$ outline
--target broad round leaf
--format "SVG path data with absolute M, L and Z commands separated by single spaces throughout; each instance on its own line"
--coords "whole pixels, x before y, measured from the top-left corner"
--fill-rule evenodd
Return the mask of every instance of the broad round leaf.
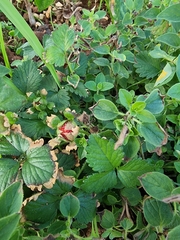
M 174 85 L 168 90 L 167 95 L 172 98 L 174 98 L 180 100 L 180 83 L 177 83 Z
M 164 9 L 157 17 L 159 19 L 164 19 L 171 22 L 179 22 L 180 20 L 180 4 L 176 4 L 172 5 Z
M 24 163 L 22 167 L 22 173 L 23 179 L 27 186 L 31 187 L 34 186 L 38 186 L 48 182 L 53 176 L 55 165 L 53 161 L 51 160 L 51 156 L 48 147 L 44 146 L 43 147 L 30 149 L 27 153 L 27 158 Z
M 96 106 L 92 108 L 92 111 L 95 117 L 100 120 L 105 121 L 112 120 L 116 118 L 118 116 L 119 112 L 115 104 L 109 100 L 105 99 L 101 99 L 97 104 L 98 105 L 94 105 Z
M 60 202 L 59 208 L 64 217 L 74 217 L 78 214 L 80 207 L 80 203 L 77 197 L 73 195 L 70 193 L 66 194 L 68 195 L 63 196 Z

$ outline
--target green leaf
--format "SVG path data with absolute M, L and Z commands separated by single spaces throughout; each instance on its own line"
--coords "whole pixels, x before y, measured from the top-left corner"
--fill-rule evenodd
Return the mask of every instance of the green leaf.
M 134 103 L 131 105 L 131 110 L 135 112 L 140 112 L 146 107 L 146 103 L 142 101 L 138 101 Z
M 160 46 L 162 45 L 159 44 L 155 46 L 154 50 L 153 50 L 149 52 L 150 56 L 154 58 L 161 58 L 165 59 L 169 61 L 173 61 L 174 59 L 174 57 L 166 53 L 165 51 L 161 50 Z
M 16 228 L 20 219 L 20 215 L 19 213 L 16 213 L 12 214 L 0 219 L 0 239 L 6 240 L 10 239 L 10 238 L 12 234 Z
M 107 45 L 100 45 L 102 46 L 98 46 L 93 49 L 96 53 L 104 55 L 105 54 L 109 54 L 110 52 L 110 47 Z
M 102 221 L 101 219 L 100 225 L 105 229 L 112 228 L 115 224 L 115 219 L 114 214 L 110 211 L 106 209 L 105 209 L 102 216 Z
M 139 120 L 143 122 L 154 123 L 157 121 L 154 115 L 149 111 L 145 109 L 141 111 L 139 111 L 136 115 L 136 116 Z
M 157 114 L 161 113 L 164 109 L 164 104 L 162 98 L 159 93 L 159 90 L 158 89 L 154 89 L 145 100 L 146 105 L 145 109 L 149 111 L 153 114 Z
M 30 145 L 28 140 L 22 137 L 22 135 L 17 133 L 17 134 L 12 133 L 8 136 L 6 136 L 7 141 L 20 153 L 25 153 L 28 149 Z
M 73 45 L 75 37 L 75 33 L 73 29 L 71 28 L 66 24 L 63 24 L 59 26 L 57 30 L 55 30 L 52 34 L 52 38 L 55 44 L 55 46 L 56 46 L 62 50 L 64 52 L 65 52 Z
M 162 130 L 158 124 L 159 123 L 147 123 L 143 122 L 145 123 L 138 124 L 137 128 L 141 136 L 145 138 L 145 140 L 156 147 L 161 147 L 164 143 L 165 142 L 167 137 L 166 133 Z
M 180 173 L 180 162 L 174 162 L 174 165 L 177 172 Z
M 159 172 L 149 172 L 151 173 L 147 173 L 139 178 L 142 186 L 149 195 L 158 200 L 161 200 L 165 198 L 170 196 L 172 191 L 174 188 L 173 181 L 167 176 Z
M 11 214 L 19 212 L 22 206 L 23 197 L 23 193 L 22 184 L 21 182 L 15 182 L 7 188 L 1 193 L 0 200 L 0 210 L 1 208 L 0 214 L 0 218 L 2 218 L 6 216 L 11 215 Z
M 101 99 L 96 105 L 91 108 L 94 115 L 97 119 L 104 121 L 112 120 L 118 116 L 119 112 L 115 104 L 109 100 L 105 99 Z
M 143 8 L 144 0 L 134 0 L 134 6 L 136 12 L 137 10 L 137 12 Z
M 67 76 L 67 82 L 72 86 L 74 87 L 72 88 L 77 88 L 78 84 L 79 84 L 80 78 L 77 74 L 74 74 L 70 76 Z
M 74 217 L 78 214 L 80 207 L 80 203 L 77 197 L 75 196 L 70 193 L 67 193 L 69 194 L 64 195 L 61 200 L 60 203 L 59 208 L 64 217 L 69 217 L 73 218 Z
M 126 56 L 124 54 L 120 53 L 117 52 L 119 51 L 113 50 L 111 54 L 111 56 L 121 62 L 124 62 L 126 60 Z
M 123 156 L 122 150 L 120 149 L 114 150 L 114 142 L 111 140 L 104 139 L 98 136 L 99 135 L 91 134 L 89 138 L 88 145 L 86 149 L 87 153 L 87 162 L 91 168 L 95 171 L 102 172 L 106 171 L 110 171 L 118 167 L 121 163 Z
M 133 187 L 135 188 L 130 187 L 132 188 L 123 188 L 121 191 L 121 195 L 127 199 L 130 206 L 135 206 L 140 203 L 142 199 L 141 194 L 139 190 L 140 189 Z
M 180 54 L 177 58 L 176 67 L 176 74 L 179 81 L 180 83 Z
M 60 67 L 64 65 L 65 63 L 65 53 L 62 51 L 64 50 L 62 50 L 56 46 L 51 46 L 47 49 L 46 54 L 46 61 L 47 61 L 52 64 L 56 64 L 55 65 Z
M 18 172 L 19 166 L 20 166 L 18 162 L 12 159 L 6 158 L 0 158 L 0 188 L 0 192 L 2 192 L 4 190 L 12 183 L 16 180 L 16 177 Z
M 179 22 L 180 20 L 180 4 L 175 4 L 173 5 L 172 5 L 166 8 L 159 14 L 158 13 L 157 19 L 164 19 L 171 22 Z
M 97 87 L 95 82 L 93 81 L 88 81 L 85 83 L 85 87 L 92 91 L 96 91 L 95 92 L 97 91 Z
M 156 59 L 152 58 L 147 52 L 142 52 L 136 56 L 136 59 L 137 63 L 135 64 L 134 65 L 136 69 L 136 72 L 140 74 L 140 77 L 144 77 L 148 79 L 155 77 L 159 72 L 160 70 L 160 62 Z
M 52 102 L 54 103 L 56 108 L 60 111 L 61 110 L 65 110 L 65 107 L 66 109 L 69 105 L 69 99 L 70 99 L 68 95 L 68 93 L 65 89 L 61 89 L 57 92 L 52 92 L 54 91 L 49 92 L 47 96 L 47 100 L 48 102 Z
M 175 33 L 171 33 L 170 32 L 163 34 L 156 38 L 156 42 L 157 41 L 161 42 L 171 47 L 175 48 L 179 48 L 180 46 L 180 40 L 179 36 Z
M 143 160 L 131 160 L 123 166 L 118 169 L 118 177 L 125 187 L 133 187 L 139 184 L 139 182 L 138 177 L 142 175 L 142 174 L 147 172 L 152 171 L 153 167 Z
M 110 64 L 109 60 L 106 58 L 97 58 L 93 61 L 96 65 L 101 66 L 109 66 Z
M 178 100 L 180 100 L 180 83 L 177 83 L 175 84 L 168 90 L 167 95 L 172 98 L 174 98 Z
M 132 136 L 131 135 L 128 139 L 128 140 L 127 144 L 123 146 L 123 148 L 124 154 L 126 159 L 130 159 L 134 157 L 135 157 L 138 152 L 140 148 L 140 143 L 136 137 Z
M 96 199 L 92 197 L 92 195 L 87 194 L 81 191 L 77 193 L 76 196 L 79 200 L 80 204 L 80 209 L 77 215 L 76 216 L 77 221 L 80 223 L 84 223 L 86 224 L 92 221 L 95 216 L 96 210 Z
M 100 91 L 106 91 L 112 89 L 114 86 L 115 85 L 109 82 L 103 82 L 99 84 L 101 84 L 101 88 Z M 97 86 L 98 88 L 98 85 Z
M 5 76 L 5 75 L 9 74 L 10 70 L 10 69 L 2 65 L 0 65 L 0 78 Z
M 119 98 L 120 102 L 127 110 L 129 109 L 132 102 L 133 98 L 132 94 L 128 91 L 124 89 L 120 89 L 119 92 Z
M 53 219 L 55 219 L 57 212 L 59 201 L 59 197 L 57 197 L 48 193 L 44 193 L 46 194 L 42 194 L 36 199 L 38 200 L 33 200 L 27 203 L 23 209 L 23 213 L 28 221 L 30 221 L 41 224 L 48 223 L 50 224 Z
M 47 8 L 52 4 L 54 3 L 54 0 L 35 0 L 34 2 L 35 4 L 38 8 L 39 12 L 41 12 Z
M 132 228 L 133 224 L 133 221 L 132 220 L 128 218 L 124 218 L 120 223 L 120 225 L 123 229 L 128 230 L 131 228 Z
M 1 88 L 0 95 L 0 111 L 8 111 L 17 112 L 20 108 L 24 107 L 23 106 L 26 102 L 26 96 L 23 95 L 18 88 L 14 85 L 10 79 L 3 77 L 5 78 L 0 78 L 0 90 Z
M 30 60 L 23 62 L 21 66 L 20 64 L 14 71 L 12 79 L 15 85 L 21 92 L 25 94 L 28 92 L 34 92 L 38 90 L 40 88 L 41 84 L 42 78 L 38 69 L 37 68 L 37 64 L 31 60 Z
M 85 192 L 93 193 L 93 192 L 97 193 L 104 192 L 110 188 L 113 188 L 117 183 L 117 179 L 115 171 L 112 171 L 110 172 L 96 173 L 92 175 L 91 175 L 86 179 L 84 181 L 83 185 L 81 186 L 82 188 Z
M 155 227 L 160 226 L 164 227 L 166 226 L 172 221 L 173 217 L 173 212 L 170 204 L 167 204 L 163 202 L 159 201 L 155 199 L 146 199 L 144 202 L 143 210 L 145 219 L 150 225 Z
M 167 237 L 168 240 L 172 240 L 177 239 L 179 238 L 180 228 L 180 226 L 176 226 L 176 227 L 169 231 Z
M 27 186 L 38 186 L 48 182 L 53 176 L 54 170 L 55 168 L 54 163 L 51 159 L 50 151 L 49 150 L 47 146 L 42 146 L 44 147 L 34 148 L 33 148 L 27 151 L 27 159 L 25 159 L 25 161 L 22 167 L 22 173 L 23 179 Z
M 149 9 L 142 15 L 146 18 L 152 19 L 156 19 L 157 15 L 160 13 L 160 9 L 156 7 L 153 7 Z
M 7 155 L 11 155 L 18 156 L 21 154 L 11 143 L 12 142 L 9 142 L 5 137 L 1 137 L 3 138 L 0 138 L 0 146 L 1 146 L 0 150 L 0 154 L 4 155 L 3 156 Z

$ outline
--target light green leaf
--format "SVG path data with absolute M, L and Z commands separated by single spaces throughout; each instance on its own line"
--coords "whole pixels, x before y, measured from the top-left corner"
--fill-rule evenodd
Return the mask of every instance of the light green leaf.
M 160 226 L 166 227 L 172 220 L 173 218 L 173 212 L 170 204 L 167 204 L 163 202 L 159 201 L 155 199 L 146 199 L 143 207 L 144 216 L 146 220 L 150 225 L 155 227 Z
M 94 193 L 94 192 L 97 193 L 104 192 L 110 188 L 113 188 L 117 183 L 117 179 L 116 172 L 114 171 L 110 171 L 112 172 L 108 172 L 96 173 L 94 174 L 89 176 L 89 177 L 85 179 L 83 185 L 81 186 L 82 188 L 85 192 Z
M 144 0 L 134 0 L 134 6 L 136 12 L 137 10 L 137 12 L 143 8 Z
M 128 91 L 124 89 L 120 89 L 119 92 L 119 98 L 120 102 L 127 110 L 129 109 L 132 102 L 133 97 L 131 93 Z
M 92 134 L 94 135 L 90 135 L 87 148 L 86 147 L 87 155 L 87 162 L 91 168 L 95 171 L 101 172 L 114 170 L 116 168 L 120 165 L 123 157 L 123 154 L 121 149 L 114 150 L 114 142 L 111 140 L 104 139 L 98 136 L 99 135 Z
M 160 9 L 156 7 L 153 7 L 149 9 L 142 15 L 146 18 L 152 19 L 156 19 L 157 15 L 160 13 Z
M 137 113 L 142 111 L 142 109 L 143 111 L 146 106 L 146 103 L 143 101 L 138 101 L 134 103 L 131 105 L 131 110 Z
M 120 53 L 117 52 L 119 51 L 113 50 L 111 54 L 111 56 L 121 62 L 124 62 L 126 60 L 126 56 L 124 54 Z
M 92 91 L 96 91 L 95 92 L 97 91 L 97 87 L 95 81 L 88 81 L 85 83 L 85 87 Z
M 72 86 L 74 87 L 72 88 L 77 88 L 78 84 L 79 84 L 80 78 L 77 74 L 74 74 L 70 76 L 67 76 L 67 82 Z
M 6 75 L 10 72 L 10 69 L 2 65 L 0 65 L 0 78 L 5 76 Z
M 178 226 L 177 226 L 168 232 L 167 239 L 170 240 L 174 240 L 179 238 L 180 228 L 179 224 Z
M 154 198 L 158 200 L 161 200 L 170 196 L 174 188 L 173 181 L 167 176 L 159 172 L 149 172 L 140 177 L 139 179 L 141 183 L 141 184 L 147 193 Z
M 100 91 L 106 91 L 112 89 L 114 86 L 115 85 L 109 82 L 101 82 L 103 83 L 99 83 L 101 84 L 101 88 Z M 97 87 L 98 87 L 98 86 L 97 85 Z
M 178 35 L 179 34 L 173 33 L 168 32 L 168 33 L 163 34 L 156 38 L 156 40 L 174 48 L 179 48 L 180 46 L 180 39 Z
M 13 214 L 12 214 L 0 219 L 0 239 L 5 240 L 11 239 L 10 238 L 12 234 L 16 228 L 20 219 L 20 215 L 19 213 L 15 213 Z
M 8 136 L 6 136 L 7 141 L 20 153 L 25 153 L 28 149 L 30 145 L 28 140 L 22 137 L 22 135 L 17 133 L 17 134 L 12 133 Z
M 177 83 L 175 84 L 168 90 L 167 95 L 172 98 L 174 98 L 178 100 L 180 100 L 180 83 Z
M 142 174 L 153 170 L 152 166 L 147 163 L 143 160 L 131 160 L 123 166 L 118 169 L 118 177 L 125 187 L 133 187 L 139 184 L 139 182 L 138 177 L 142 175 Z
M 101 66 L 109 66 L 110 64 L 109 60 L 106 58 L 97 58 L 93 61 L 96 65 Z
M 106 209 L 105 209 L 102 216 L 102 221 L 101 219 L 100 225 L 105 229 L 112 228 L 115 224 L 115 219 L 114 214 L 110 211 Z
M 1 208 L 0 214 L 0 218 L 2 218 L 11 214 L 19 212 L 22 206 L 23 197 L 23 193 L 22 184 L 21 182 L 15 182 L 3 191 L 0 197 L 0 210 Z
M 52 36 L 55 46 L 57 46 L 57 48 L 60 48 L 64 53 L 73 45 L 75 37 L 75 33 L 73 29 L 71 28 L 66 24 L 63 24 L 59 26 L 59 28 L 52 33 Z
M 157 19 L 164 19 L 171 22 L 180 22 L 180 4 L 176 4 L 172 5 L 166 8 L 159 14 L 158 13 Z
M 97 119 L 104 121 L 112 120 L 118 116 L 119 112 L 115 104 L 109 100 L 105 99 L 101 99 L 96 105 L 91 108 L 94 115 Z
M 16 177 L 18 172 L 19 166 L 20 166 L 18 162 L 12 159 L 6 158 L 0 158 L 0 188 L 0 192 L 2 192 L 4 190 L 12 183 L 16 180 Z
M 35 0 L 35 2 L 34 0 L 35 4 L 38 8 L 39 12 L 41 12 L 47 8 L 52 4 L 54 3 L 54 0 Z
M 161 97 L 158 89 L 154 89 L 145 100 L 146 105 L 145 109 L 149 111 L 153 114 L 157 114 L 161 113 L 164 109 L 164 107 L 163 98 Z
M 37 68 L 37 64 L 31 60 L 30 60 L 23 62 L 21 66 L 20 64 L 14 71 L 12 79 L 15 85 L 21 92 L 25 94 L 28 92 L 34 92 L 38 90 L 40 88 L 41 84 L 42 78 L 38 69 Z
M 157 121 L 154 115 L 149 111 L 145 109 L 141 111 L 138 111 L 137 115 L 136 113 L 136 117 L 141 121 L 144 122 L 155 123 Z
M 48 182 L 53 176 L 54 171 L 55 167 L 54 163 L 51 159 L 50 151 L 49 150 L 47 146 L 42 146 L 44 147 L 34 148 L 33 148 L 27 151 L 27 159 L 25 159 L 25 161 L 22 167 L 22 173 L 23 179 L 27 186 L 38 186 Z
M 141 123 L 143 124 L 138 124 L 137 128 L 141 136 L 145 138 L 146 141 L 150 143 L 156 147 L 161 147 L 164 143 L 166 141 L 167 135 L 160 127 L 158 124 L 159 123 Z
M 77 197 L 71 194 L 72 193 L 67 193 L 69 194 L 64 195 L 61 200 L 59 206 L 59 208 L 64 217 L 69 217 L 73 218 L 74 217 L 78 214 L 80 207 L 80 203 Z
M 172 61 L 174 60 L 174 57 L 166 53 L 165 51 L 161 50 L 160 46 L 162 45 L 159 44 L 155 46 L 154 50 L 150 51 L 149 53 L 151 57 L 156 58 L 160 58 L 160 59 L 162 58 L 167 60 L 171 62 Z
M 56 66 L 60 66 L 59 67 L 64 65 L 65 63 L 65 53 L 62 51 L 64 50 L 62 50 L 56 46 L 52 46 L 48 48 L 46 52 L 46 61 L 47 61 L 52 64 L 55 64 Z

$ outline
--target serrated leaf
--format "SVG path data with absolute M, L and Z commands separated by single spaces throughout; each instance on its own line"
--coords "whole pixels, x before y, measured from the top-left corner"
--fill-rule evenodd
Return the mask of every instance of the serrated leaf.
M 62 51 L 64 50 L 62 50 L 56 46 L 51 46 L 47 49 L 46 54 L 46 61 L 47 61 L 52 64 L 56 64 L 55 65 L 60 67 L 64 65 L 65 63 L 65 53 Z
M 148 79 L 155 77 L 159 72 L 160 70 L 160 62 L 156 59 L 152 58 L 147 52 L 142 52 L 136 56 L 136 61 L 138 62 L 134 65 L 136 69 L 136 72 L 140 74 L 140 77 L 146 77 Z
M 22 173 L 23 179 L 27 186 L 32 186 L 30 185 L 37 186 L 41 185 L 49 181 L 53 176 L 55 165 L 51 158 L 49 150 L 47 146 L 42 146 L 44 147 L 37 148 L 33 148 L 28 151 L 27 152 L 27 158 L 24 163 L 22 167 Z
M 170 204 L 167 204 L 163 202 L 159 201 L 155 199 L 146 199 L 143 207 L 144 216 L 146 220 L 150 225 L 155 227 L 160 226 L 166 227 L 172 220 L 173 218 L 173 212 Z
M 1 88 L 0 95 L 0 111 L 9 111 L 16 112 L 21 108 L 23 107 L 26 102 L 26 96 L 23 95 L 18 88 L 14 85 L 10 79 L 3 77 L 5 78 L 0 78 L 0 90 Z
M 175 84 L 168 90 L 167 95 L 172 98 L 174 98 L 178 100 L 180 100 L 180 83 L 177 83 Z
M 104 192 L 110 188 L 113 188 L 117 183 L 117 177 L 115 171 L 112 171 L 110 172 L 96 173 L 92 175 L 91 175 L 86 179 L 84 181 L 83 185 L 81 186 L 84 191 L 86 192 L 93 193 L 93 192 L 97 193 Z
M 96 105 L 92 107 L 92 111 L 95 117 L 100 120 L 105 121 L 112 120 L 118 116 L 119 112 L 115 104 L 109 100 L 105 99 L 101 99 L 101 101 L 100 99 Z
M 138 177 L 142 175 L 143 173 L 147 172 L 152 171 L 153 167 L 147 163 L 143 160 L 131 160 L 123 166 L 118 169 L 118 177 L 125 187 L 133 187 L 139 184 L 139 182 Z
M 1 208 L 0 214 L 0 218 L 2 218 L 9 215 L 20 211 L 21 207 L 22 207 L 23 195 L 22 183 L 20 182 L 15 182 L 3 191 L 0 197 L 0 210 Z
M 28 149 L 30 145 L 28 140 L 24 138 L 23 138 L 21 134 L 16 134 L 12 133 L 8 136 L 6 136 L 7 141 L 20 153 L 25 153 Z
M 61 200 L 59 206 L 59 208 L 64 217 L 69 217 L 73 218 L 74 217 L 78 214 L 80 207 L 80 203 L 78 198 L 70 193 L 69 193 L 65 195 L 64 195 Z
M 20 64 L 14 71 L 12 79 L 15 85 L 22 93 L 33 92 L 37 91 L 40 88 L 41 84 L 42 78 L 39 71 L 37 67 L 37 64 L 31 60 L 30 60 L 23 62 L 21 66 Z
M 72 46 L 74 42 L 75 34 L 74 30 L 70 28 L 69 27 L 67 24 L 63 24 L 59 26 L 59 28 L 52 33 L 52 38 L 54 42 L 57 47 L 58 48 L 59 48 L 64 52 L 65 52 Z
M 95 171 L 101 172 L 114 170 L 116 168 L 120 165 L 123 157 L 123 154 L 121 149 L 114 150 L 114 142 L 111 140 L 104 139 L 100 137 L 97 135 L 90 135 L 87 148 L 86 147 L 87 155 L 87 162 L 91 168 Z
M 12 183 L 16 180 L 16 177 L 18 172 L 19 166 L 20 166 L 18 162 L 12 159 L 8 158 L 1 158 L 0 161 L 0 192 L 2 192 L 4 190 Z
M 145 174 L 139 178 L 142 186 L 149 195 L 158 200 L 161 200 L 170 196 L 171 196 L 171 192 L 172 192 L 174 188 L 173 181 L 167 176 L 159 172 L 150 172 Z
M 164 19 L 171 22 L 179 22 L 180 20 L 180 4 L 175 4 L 173 5 L 172 5 L 166 8 L 159 14 L 158 13 L 157 19 Z
M 80 209 L 77 215 L 76 216 L 77 221 L 80 223 L 84 223 L 86 224 L 92 221 L 95 215 L 96 209 L 96 199 L 92 197 L 92 195 L 87 194 L 83 192 L 79 192 L 75 195 L 78 197 L 80 204 Z
M 69 106 L 69 99 L 70 99 L 66 90 L 65 89 L 61 89 L 57 92 L 49 92 L 47 96 L 47 99 L 49 102 L 53 102 L 58 110 L 63 110 Z
M 0 146 L 1 146 L 0 150 L 0 154 L 4 155 L 3 156 L 7 155 L 11 155 L 18 156 L 21 154 L 8 140 L 4 137 L 2 138 L 0 138 Z

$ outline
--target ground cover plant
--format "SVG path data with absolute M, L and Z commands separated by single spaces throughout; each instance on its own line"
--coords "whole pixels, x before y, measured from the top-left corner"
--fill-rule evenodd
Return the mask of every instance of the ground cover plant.
M 69 2 L 63 1 L 58 4 L 62 23 L 54 20 L 56 1 L 45 1 L 43 6 L 39 0 L 29 2 L 41 12 L 52 5 L 50 21 L 51 31 L 47 31 L 39 41 L 36 34 L 21 16 L 21 1 L 14 1 L 14 5 L 8 0 L 0 0 L 0 11 L 7 17 L 1 22 L 0 33 L 0 49 L 1 53 L 0 80 L 0 238 L 5 240 L 38 239 L 154 239 L 179 239 L 180 233 L 180 160 L 179 118 L 180 88 L 180 40 L 179 36 L 180 26 L 180 1 L 168 0 L 159 1 L 131 0 L 101 1 L 93 8 L 90 3 L 85 8 L 75 1 Z M 11 36 L 14 44 L 12 49 L 18 57 L 13 61 L 9 61 L 7 35 Z M 44 23 L 36 15 L 37 21 Z

